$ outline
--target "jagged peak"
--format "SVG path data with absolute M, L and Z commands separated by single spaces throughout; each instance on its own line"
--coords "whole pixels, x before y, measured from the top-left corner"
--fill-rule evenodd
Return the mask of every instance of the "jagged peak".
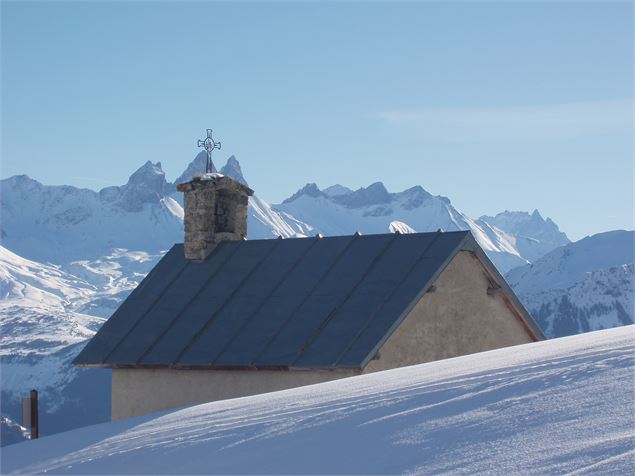
M 0 180 L 0 182 L 8 184 L 19 185 L 27 184 L 32 185 L 42 186 L 42 183 L 37 180 L 32 178 L 25 174 L 19 174 Z
M 25 174 L 19 174 L 0 180 L 3 182 L 9 182 L 32 181 L 37 182 L 36 180 L 32 178 Z
M 308 183 L 300 189 L 290 197 L 284 200 L 282 203 L 288 203 L 292 202 L 305 195 L 312 197 L 318 197 L 324 195 L 317 185 L 316 183 Z
M 414 186 L 398 193 L 390 193 L 382 181 L 377 181 L 365 187 L 361 187 L 354 191 L 340 184 L 336 184 L 320 190 L 315 183 L 309 183 L 300 189 L 290 197 L 281 203 L 288 203 L 296 200 L 302 196 L 318 197 L 323 196 L 336 203 L 351 208 L 358 208 L 389 203 L 396 199 L 400 200 L 402 208 L 411 209 L 419 206 L 426 200 L 432 198 L 432 195 L 419 185 Z M 448 204 L 450 200 L 445 197 L 436 197 Z
M 227 160 L 226 164 L 220 169 L 222 174 L 232 178 L 242 184 L 248 186 L 247 182 L 243 175 L 241 167 L 239 162 L 233 154 Z
M 144 203 L 157 203 L 168 193 L 168 185 L 165 179 L 165 174 L 161 167 L 161 162 L 153 163 L 148 160 L 145 164 L 135 171 L 130 177 L 127 184 L 117 190 L 113 187 L 105 188 L 100 194 L 101 198 L 106 201 L 110 201 L 116 199 L 117 192 L 121 192 L 119 203 L 121 207 L 129 211 L 140 211 Z
M 207 157 L 207 153 L 204 151 L 200 151 L 195 157 L 188 165 L 182 174 L 175 180 L 174 184 L 188 182 L 196 175 L 202 174 L 206 172 Z M 212 160 L 212 172 L 216 173 L 218 172 Z
M 346 195 L 354 192 L 350 188 L 343 186 L 339 184 L 335 184 L 324 189 L 323 192 L 326 196 L 332 197 L 342 195 Z
M 388 194 L 388 191 L 382 181 L 378 181 L 369 185 L 365 190 L 375 192 Z M 364 190 L 364 188 L 360 188 L 359 191 Z
M 426 191 L 421 186 L 417 185 L 409 188 L 401 192 L 394 194 L 395 199 L 399 200 L 402 204 L 401 207 L 407 210 L 411 210 L 419 207 L 424 202 L 432 197 L 432 195 Z
M 550 218 L 546 218 L 542 216 L 538 209 L 534 209 L 532 213 L 525 211 L 515 211 L 506 209 L 504 212 L 500 212 L 493 216 L 484 215 L 479 218 L 488 221 L 496 221 L 506 219 L 510 219 L 516 222 L 528 222 L 532 221 L 556 225 Z
M 140 178 L 147 177 L 151 175 L 156 175 L 160 176 L 165 177 L 165 173 L 162 169 L 161 162 L 153 163 L 148 159 L 145 164 L 138 168 L 129 178 L 128 183 L 134 182 L 140 179 Z
M 371 205 L 382 204 L 390 202 L 392 197 L 382 182 L 374 182 L 365 188 L 363 187 L 349 194 L 332 197 L 332 200 L 345 206 L 351 208 L 358 208 Z
M 433 196 L 428 192 L 420 185 L 416 185 L 400 192 L 396 193 L 395 196 L 400 197 L 404 196 L 405 197 L 424 197 L 429 198 Z
M 538 209 L 534 209 L 534 210 L 531 215 L 532 219 L 543 221 L 545 221 L 544 220 Z
M 234 155 L 231 155 L 227 160 L 225 167 L 230 166 L 235 166 L 239 168 L 240 168 L 240 164 L 239 162 Z

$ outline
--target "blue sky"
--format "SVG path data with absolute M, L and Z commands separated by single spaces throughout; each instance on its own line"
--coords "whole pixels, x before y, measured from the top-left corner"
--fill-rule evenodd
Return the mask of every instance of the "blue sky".
M 309 181 L 324 187 L 338 182 L 355 189 L 381 179 L 392 192 L 419 184 L 432 193 L 448 196 L 456 207 L 474 217 L 507 209 L 532 211 L 535 207 L 555 220 L 572 239 L 610 229 L 633 228 L 633 5 L 629 2 L 507 2 L 312 3 L 124 2 L 2 2 L 2 177 L 25 173 L 47 184 L 69 184 L 92 188 L 125 183 L 129 175 L 147 160 L 160 161 L 169 179 L 177 178 L 197 152 L 196 142 L 210 126 L 223 147 L 214 160 L 220 166 L 231 153 L 239 159 L 249 183 L 263 199 L 277 203 Z

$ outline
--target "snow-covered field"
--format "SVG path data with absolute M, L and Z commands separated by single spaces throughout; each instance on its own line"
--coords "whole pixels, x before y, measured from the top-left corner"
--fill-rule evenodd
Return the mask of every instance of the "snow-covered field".
M 632 474 L 635 470 L 635 326 L 629 326 L 456 358 L 280 392 L 200 405 L 144 417 L 97 425 L 2 448 L 2 472 L 94 473 L 280 473 L 555 474 Z

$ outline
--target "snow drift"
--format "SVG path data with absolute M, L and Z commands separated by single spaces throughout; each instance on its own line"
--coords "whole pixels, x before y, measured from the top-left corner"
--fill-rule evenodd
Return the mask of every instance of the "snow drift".
M 555 474 L 569 473 L 624 474 L 631 472 L 635 464 L 635 408 L 632 391 L 635 380 L 635 328 L 631 326 L 524 345 L 274 393 L 200 405 L 154 415 L 102 424 L 6 447 L 2 451 L 2 472 L 25 473 L 188 473 L 403 473 L 436 474 L 440 473 Z

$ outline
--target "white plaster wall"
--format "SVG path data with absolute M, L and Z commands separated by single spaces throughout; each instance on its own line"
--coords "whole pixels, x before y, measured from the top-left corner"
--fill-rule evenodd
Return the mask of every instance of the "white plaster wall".
M 380 350 L 378 360 L 372 360 L 364 370 L 365 373 L 411 365 L 515 345 L 527 343 L 533 341 L 520 320 L 506 304 L 501 293 L 491 296 L 487 295 L 489 282 L 481 263 L 470 253 L 465 251 L 459 253 L 439 276 L 434 286 L 434 292 L 426 293 L 387 341 Z
M 149 369 L 112 369 L 112 420 L 131 417 L 188 405 L 264 393 L 318 383 L 359 374 L 359 371 L 267 371 L 233 370 L 221 371 L 199 370 Z

